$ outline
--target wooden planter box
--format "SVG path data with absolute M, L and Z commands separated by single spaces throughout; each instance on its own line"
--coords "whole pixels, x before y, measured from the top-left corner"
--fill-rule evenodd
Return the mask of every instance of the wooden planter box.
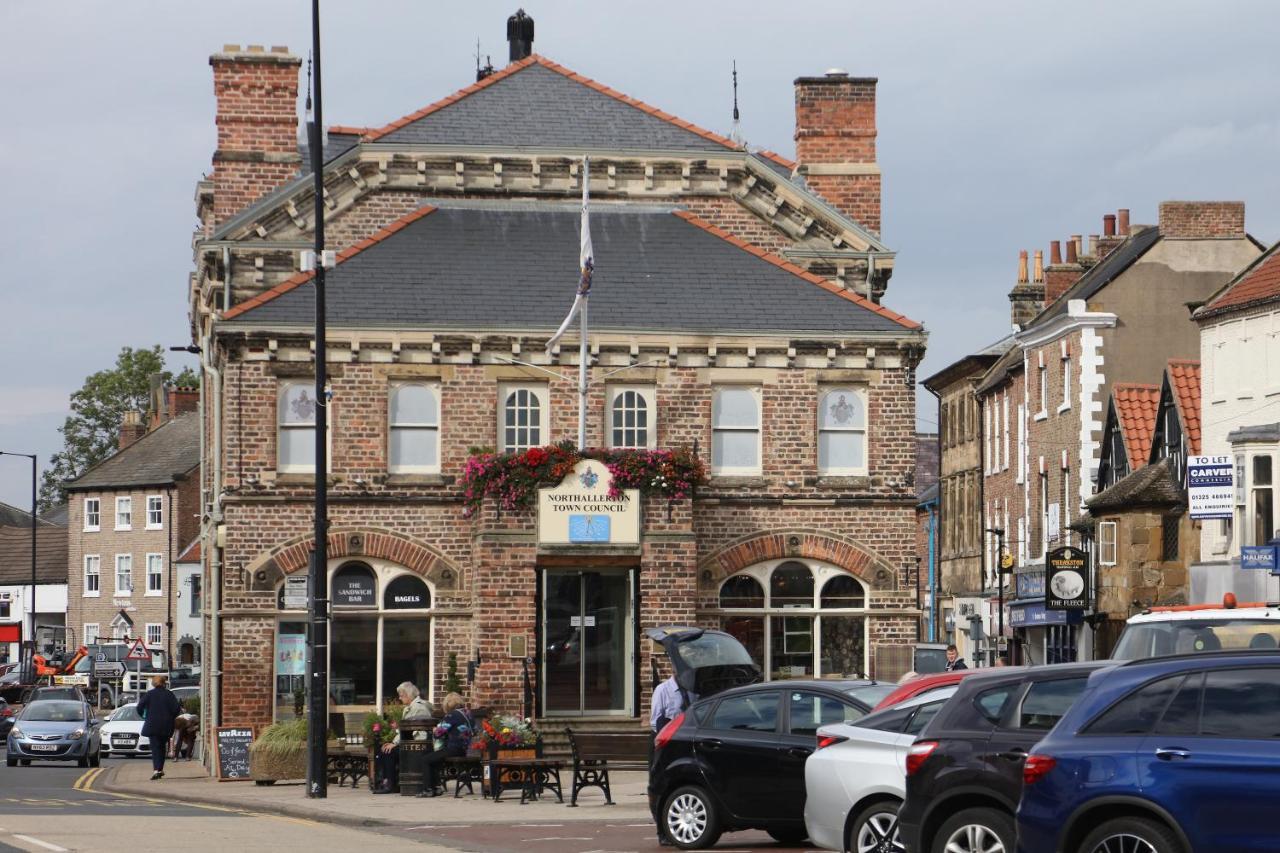
M 270 752 L 250 748 L 250 777 L 256 782 L 262 784 L 272 784 L 277 781 L 305 779 L 307 770 L 307 748 L 304 743 L 295 748 L 285 751 L 274 750 Z
M 487 760 L 504 759 L 533 759 L 538 757 L 538 749 L 532 747 L 504 748 L 494 748 L 485 753 Z M 483 788 L 486 793 L 491 793 L 490 778 L 490 767 L 486 762 L 483 772 Z M 504 785 L 510 780 L 508 772 L 503 772 L 501 780 Z

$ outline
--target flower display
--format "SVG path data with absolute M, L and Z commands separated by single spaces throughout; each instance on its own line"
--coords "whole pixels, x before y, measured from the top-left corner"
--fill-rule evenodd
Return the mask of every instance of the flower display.
M 491 743 L 497 743 L 499 747 L 518 748 L 536 746 L 537 736 L 529 719 L 512 716 L 499 716 L 492 719 L 483 720 L 480 729 L 473 738 L 472 745 L 487 750 Z
M 691 497 L 694 489 L 706 482 L 706 466 L 690 448 L 684 447 L 671 450 L 638 450 L 592 449 L 580 451 L 569 440 L 556 445 L 532 448 L 521 453 L 498 454 L 483 448 L 474 448 L 464 466 L 461 482 L 467 517 L 480 508 L 486 498 L 492 498 L 504 512 L 523 512 L 535 504 L 538 488 L 558 484 L 583 459 L 596 459 L 604 462 L 611 475 L 609 497 L 616 498 L 625 490 L 636 489 L 643 495 L 661 495 L 674 502 Z

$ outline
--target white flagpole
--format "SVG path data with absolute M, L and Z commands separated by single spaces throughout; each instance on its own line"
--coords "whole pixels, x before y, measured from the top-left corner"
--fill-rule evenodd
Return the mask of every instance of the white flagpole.
M 586 449 L 586 428 L 588 381 L 588 323 L 589 279 L 588 286 L 579 290 L 581 296 L 580 315 L 580 346 L 578 444 L 579 451 Z M 583 229 L 589 229 L 587 208 L 589 195 L 589 158 L 583 157 Z M 586 235 L 580 235 L 580 241 L 589 245 L 589 230 Z M 580 271 L 584 278 L 591 274 L 591 270 Z M 593 263 L 593 259 L 588 258 L 585 263 Z

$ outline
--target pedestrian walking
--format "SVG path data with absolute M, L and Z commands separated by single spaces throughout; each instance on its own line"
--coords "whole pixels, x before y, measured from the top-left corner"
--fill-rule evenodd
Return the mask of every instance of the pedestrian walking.
M 164 766 L 169 743 L 174 731 L 175 721 L 181 712 L 181 706 L 177 699 L 167 686 L 168 680 L 167 676 L 157 674 L 152 681 L 153 687 L 144 694 L 138 704 L 137 709 L 144 721 L 141 734 L 149 739 L 153 768 L 152 780 L 158 780 L 164 776 Z
M 680 687 L 674 674 L 661 682 L 654 688 L 651 705 L 650 762 L 651 769 L 656 752 L 654 745 L 654 740 L 659 732 L 672 720 L 685 710 L 697 698 Z M 666 833 L 661 821 L 658 821 L 658 840 L 660 846 L 674 846 Z
M 448 693 L 443 700 L 444 717 L 433 731 L 434 739 L 443 740 L 443 745 L 426 756 L 426 762 L 424 786 L 417 796 L 423 798 L 437 797 L 440 784 L 440 766 L 447 758 L 466 756 L 476 726 L 472 716 L 465 706 L 465 701 L 459 693 Z

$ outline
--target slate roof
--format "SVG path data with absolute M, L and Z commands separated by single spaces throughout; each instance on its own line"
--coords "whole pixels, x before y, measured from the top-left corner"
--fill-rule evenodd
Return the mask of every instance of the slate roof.
M 1144 466 L 1130 474 L 1109 488 L 1086 500 L 1086 505 L 1094 517 L 1104 512 L 1147 506 L 1180 506 L 1186 504 L 1186 497 L 1175 478 L 1175 457 L 1168 457 L 1153 464 Z
M 1197 319 L 1213 316 L 1231 311 L 1280 299 L 1280 250 L 1280 242 L 1277 242 L 1231 281 L 1194 314 Z
M 1012 338 L 1010 338 L 1010 347 L 986 372 L 975 390 L 977 394 L 982 394 L 1001 385 L 1009 376 L 1023 368 L 1023 350 L 1019 347 L 1014 347 Z
M 1145 465 L 1150 453 L 1151 444 L 1155 429 L 1161 392 L 1160 386 L 1132 383 L 1117 383 L 1113 390 L 1113 398 L 1131 472 Z
M 1159 228 L 1149 227 L 1131 236 L 1105 256 L 1101 261 L 1087 271 L 1055 301 L 1047 306 L 1029 325 L 1029 329 L 1051 318 L 1065 313 L 1071 300 L 1082 299 L 1087 301 L 1137 261 L 1160 240 Z
M 932 433 L 916 433 L 915 440 L 914 484 L 919 497 L 938 481 L 941 449 L 938 432 Z
M 740 146 L 720 134 L 713 133 L 614 90 L 535 53 L 458 92 L 367 134 L 364 140 L 374 142 L 473 146 L 700 150 L 711 152 L 740 150 Z M 764 151 L 765 158 L 794 165 L 777 155 Z
M 578 271 L 580 211 L 576 203 L 447 201 L 425 206 L 339 254 L 337 267 L 327 277 L 327 300 L 330 322 L 337 327 L 387 327 L 473 330 L 506 328 L 555 330 L 571 304 Z M 732 332 L 800 331 L 830 335 L 917 330 L 921 325 L 725 232 L 681 209 L 625 204 L 593 205 L 590 223 L 596 263 L 589 319 L 594 330 Z M 314 288 L 302 287 L 314 274 L 302 273 L 224 313 L 223 322 L 273 327 L 311 326 L 314 321 Z
M 1182 421 L 1184 434 L 1190 455 L 1199 455 L 1201 447 L 1201 366 L 1199 361 L 1172 359 L 1167 364 L 1167 377 Z
M 173 483 L 199 464 L 199 431 L 200 423 L 198 413 L 188 413 L 162 424 L 127 447 L 91 468 L 79 478 L 67 484 L 68 491 L 80 491 L 150 485 L 164 485 Z
M 0 501 L 0 527 L 25 527 L 29 528 L 31 516 L 29 511 L 7 504 Z M 48 516 L 38 516 L 38 525 L 47 526 L 66 526 L 65 505 L 54 509 Z M 60 521 L 55 514 L 59 510 L 64 510 Z
M 969 354 L 948 365 L 919 383 L 936 393 L 959 377 L 967 374 L 972 370 L 981 368 L 985 372 L 1014 346 L 1014 338 L 1011 334 L 973 353 Z
M 917 493 L 917 508 L 922 508 L 929 503 L 938 500 L 940 491 L 939 483 L 935 481 L 923 490 Z
M 10 585 L 30 583 L 31 575 L 31 533 L 29 525 L 29 514 L 23 512 L 26 522 L 16 526 L 0 523 L 0 585 Z M 66 584 L 68 572 L 68 538 L 65 526 L 41 523 L 36 530 L 36 584 Z

